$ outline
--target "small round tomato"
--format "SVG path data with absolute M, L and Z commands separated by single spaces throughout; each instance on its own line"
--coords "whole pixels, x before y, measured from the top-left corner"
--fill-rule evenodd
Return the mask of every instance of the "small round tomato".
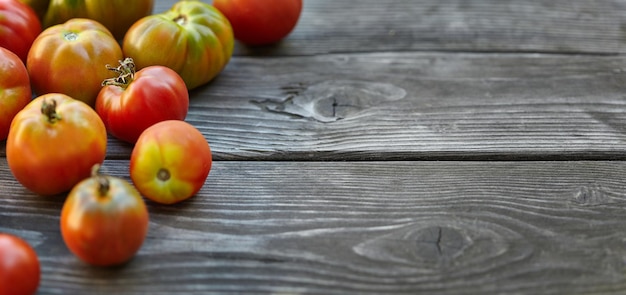
M 277 42 L 287 36 L 295 27 L 300 16 L 302 8 L 302 0 L 214 0 L 213 5 L 223 13 L 231 23 L 234 33 L 235 38 L 241 42 L 248 45 L 265 45 Z
M 116 68 L 109 68 L 120 74 L 117 78 L 108 79 L 103 82 L 104 86 L 98 95 L 96 102 L 95 109 L 102 119 L 109 133 L 119 139 L 133 144 L 144 130 L 155 123 L 166 120 L 184 120 L 188 112 L 189 100 L 189 94 L 182 78 L 175 72 L 169 68 L 162 66 L 150 66 L 142 69 L 135 73 L 135 66 L 132 58 L 127 58 Z
M 104 161 L 106 152 L 107 136 L 105 126 L 95 110 L 83 102 L 62 94 L 54 93 L 40 96 L 34 99 L 15 116 L 11 124 L 6 144 L 6 156 L 9 167 L 15 178 L 26 188 L 40 195 L 53 195 L 68 191 L 78 182 L 91 175 L 91 167 Z
M 80 1 L 72 0 L 48 0 L 49 4 L 43 20 L 44 27 L 48 27 L 54 25 L 64 22 L 73 18 L 87 18 L 95 20 L 107 27 L 117 39 L 122 39 L 125 33 L 132 24 L 141 18 L 151 14 L 154 6 L 154 0 L 133 0 L 129 2 L 128 0 L 84 0 Z
M 35 294 L 38 288 L 40 280 L 40 264 L 36 253 L 32 247 L 24 240 L 14 235 L 4 233 L 0 233 L 0 295 L 26 295 Z
M 25 63 L 30 48 L 33 42 L 42 30 L 41 24 L 34 10 L 26 4 L 16 0 L 0 0 L 0 47 L 6 48 L 19 56 L 23 63 Z
M 97 22 L 89 19 L 72 19 L 62 24 L 56 25 L 48 28 L 41 33 L 33 43 L 27 59 L 27 67 L 31 80 L 31 84 L 35 92 L 39 95 L 50 93 L 63 93 L 93 106 L 103 80 L 115 76 L 104 65 L 109 64 L 114 64 L 123 59 L 120 45 L 106 28 Z
M 70 192 L 62 208 L 60 224 L 62 237 L 69 250 L 82 260 L 90 264 L 100 266 L 107 266 L 118 265 L 126 262 L 132 258 L 140 248 L 147 234 L 149 222 L 148 210 L 143 199 L 137 190 L 127 181 L 121 178 L 103 175 L 94 172 L 94 175 L 78 183 Z
M 140 136 L 132 150 L 130 164 L 130 176 L 136 188 L 146 197 L 158 203 L 169 204 L 180 202 L 196 194 L 202 187 L 210 172 L 212 161 L 210 146 L 198 129 L 186 122 L 177 120 L 169 120 L 157 123 L 145 130 Z
M 4 140 L 8 137 L 9 128 L 14 116 L 30 102 L 32 97 L 28 73 L 25 66 L 18 56 L 4 48 L 0 47 L 0 140 Z
M 177 72 L 184 80 L 188 89 L 192 89 L 209 82 L 225 67 L 231 57 L 234 46 L 233 32 L 228 20 L 212 5 L 198 1 L 178 1 L 168 11 L 144 17 L 130 27 L 123 40 L 123 49 L 124 55 L 133 58 L 139 69 L 153 65 L 167 66 Z

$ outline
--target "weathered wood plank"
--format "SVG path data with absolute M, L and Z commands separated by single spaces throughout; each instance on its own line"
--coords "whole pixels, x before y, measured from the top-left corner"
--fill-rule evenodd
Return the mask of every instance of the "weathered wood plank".
M 215 159 L 222 160 L 263 159 L 267 160 L 478 159 L 622 159 L 626 149 L 626 78 L 623 57 L 530 54 L 377 53 L 283 58 L 257 57 L 236 57 L 215 81 L 191 93 L 191 105 L 187 120 L 201 130 L 212 146 Z M 111 158 L 127 158 L 132 147 L 111 139 L 108 152 Z
M 305 0 L 301 18 L 295 29 L 280 45 L 261 48 L 248 48 L 237 43 L 235 55 L 306 55 L 332 53 L 429 50 L 463 51 L 603 53 L 603 54 L 626 53 L 626 1 L 620 0 L 585 1 L 553 0 L 519 1 L 484 0 L 478 1 L 454 0 L 358 0 Z M 174 0 L 157 0 L 155 11 L 162 11 L 170 7 Z
M 34 246 L 41 259 L 43 273 L 40 294 L 156 294 L 224 292 L 300 294 L 417 294 L 603 294 L 618 293 L 626 289 L 626 259 L 625 186 L 626 162 L 609 161 L 575 162 L 336 162 L 216 162 L 208 181 L 199 195 L 179 205 L 165 206 L 149 203 L 151 222 L 148 238 L 135 259 L 125 266 L 109 269 L 89 267 L 70 254 L 63 244 L 58 227 L 62 198 L 43 198 L 28 193 L 11 178 L 4 161 L 0 159 L 0 229 L 22 236 Z M 104 166 L 110 174 L 127 177 L 127 161 L 107 161 Z

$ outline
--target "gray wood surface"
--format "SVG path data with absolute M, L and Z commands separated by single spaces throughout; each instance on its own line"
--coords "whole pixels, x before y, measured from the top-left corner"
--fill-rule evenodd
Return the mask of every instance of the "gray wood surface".
M 237 43 L 232 61 L 212 83 L 191 92 L 191 105 L 187 119 L 206 136 L 216 161 L 203 189 L 190 200 L 176 205 L 159 205 L 149 201 L 150 227 L 147 239 L 135 258 L 121 267 L 101 268 L 85 265 L 69 252 L 60 237 L 59 216 L 64 196 L 40 197 L 26 190 L 13 178 L 6 163 L 4 142 L 0 142 L 0 231 L 22 236 L 37 250 L 42 266 L 42 279 L 38 294 L 571 294 L 626 294 L 626 56 L 626 1 L 376 0 L 307 0 L 298 26 L 284 41 L 272 46 L 250 48 Z M 104 172 L 127 179 L 131 146 L 110 138 Z M 155 12 L 166 11 L 176 0 L 156 0 Z

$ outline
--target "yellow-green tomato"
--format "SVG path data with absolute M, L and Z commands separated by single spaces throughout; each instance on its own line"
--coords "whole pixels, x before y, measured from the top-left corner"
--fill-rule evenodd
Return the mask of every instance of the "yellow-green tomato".
M 172 6 L 170 10 L 142 18 L 130 27 L 124 38 L 122 48 L 125 56 L 133 59 L 138 69 L 153 65 L 167 66 L 177 72 L 183 79 L 188 89 L 192 89 L 209 82 L 225 67 L 231 57 L 234 45 L 234 37 L 231 25 L 225 16 L 212 5 L 198 1 L 179 1 Z
M 172 204 L 188 199 L 197 193 L 203 186 L 209 174 L 212 163 L 212 157 L 209 144 L 199 130 L 187 122 L 176 120 L 167 120 L 155 124 L 145 130 L 139 137 L 132 151 L 130 162 L 130 176 L 135 186 L 143 196 L 156 202 L 166 204 Z

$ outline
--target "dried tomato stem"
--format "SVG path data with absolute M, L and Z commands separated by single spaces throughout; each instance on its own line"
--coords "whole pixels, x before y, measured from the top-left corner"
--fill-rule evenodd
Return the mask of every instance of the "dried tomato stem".
M 53 124 L 60 120 L 62 119 L 56 111 L 56 108 L 57 104 L 56 100 L 52 99 L 50 104 L 45 98 L 42 102 L 41 109 L 42 114 L 46 116 L 49 122 Z
M 107 196 L 108 193 L 110 188 L 110 184 L 108 178 L 100 174 L 100 167 L 102 167 L 98 164 L 94 164 L 92 168 L 91 173 L 92 177 L 95 177 L 98 182 L 98 192 L 101 197 Z
M 105 79 L 102 83 L 102 86 L 112 85 L 121 87 L 125 89 L 134 79 L 134 76 L 136 69 L 133 59 L 127 56 L 123 61 L 119 61 L 120 65 L 117 67 L 113 67 L 109 65 L 105 65 L 107 69 L 115 72 L 119 75 L 117 77 Z

